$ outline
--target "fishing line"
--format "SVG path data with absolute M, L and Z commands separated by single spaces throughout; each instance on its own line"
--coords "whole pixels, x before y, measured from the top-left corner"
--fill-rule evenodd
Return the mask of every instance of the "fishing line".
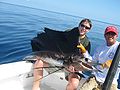
M 64 66 L 50 66 L 48 67 L 37 67 L 32 69 L 35 69 L 46 68 L 64 68 Z
M 35 82 L 40 80 L 50 75 L 63 69 L 64 67 L 60 68 L 59 69 L 52 72 L 46 75 L 39 79 L 34 81 Z

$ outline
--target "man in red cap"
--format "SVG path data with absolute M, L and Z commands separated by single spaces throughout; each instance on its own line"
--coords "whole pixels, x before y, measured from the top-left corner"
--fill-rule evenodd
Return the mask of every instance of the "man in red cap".
M 112 32 L 116 34 L 118 37 L 118 32 L 116 27 L 112 26 L 108 26 L 105 31 L 105 34 L 109 33 L 107 32 Z
M 100 90 L 102 89 L 102 85 L 104 82 L 108 72 L 109 68 L 114 57 L 116 51 L 118 47 L 119 43 L 117 40 L 118 36 L 118 31 L 116 27 L 112 26 L 108 26 L 105 30 L 104 35 L 106 42 L 104 42 L 101 46 L 97 48 L 95 53 L 94 54 L 92 58 L 93 61 L 96 62 L 101 63 L 101 65 L 97 65 L 96 69 L 97 67 L 97 69 L 102 71 L 104 73 L 98 72 L 93 72 L 93 76 L 88 79 L 83 85 L 80 89 L 81 90 Z M 118 67 L 116 74 L 112 83 L 111 89 L 109 90 L 117 90 L 117 80 L 119 75 L 119 71 L 120 71 Z

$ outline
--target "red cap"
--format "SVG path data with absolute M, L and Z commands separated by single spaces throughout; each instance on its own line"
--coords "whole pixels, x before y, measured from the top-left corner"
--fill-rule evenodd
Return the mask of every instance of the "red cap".
M 118 31 L 116 27 L 112 26 L 108 26 L 105 30 L 105 34 L 109 32 L 114 32 L 118 37 Z

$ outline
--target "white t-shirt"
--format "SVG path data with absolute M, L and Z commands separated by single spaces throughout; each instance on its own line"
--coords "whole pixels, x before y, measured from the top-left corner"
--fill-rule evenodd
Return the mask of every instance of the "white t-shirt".
M 119 43 L 117 40 L 114 45 L 111 46 L 107 46 L 105 42 L 103 45 L 96 49 L 96 52 L 94 54 L 92 58 L 92 60 L 96 61 L 100 63 L 103 63 L 107 61 L 108 60 L 113 60 L 115 53 L 119 44 Z M 102 71 L 104 73 L 99 72 L 95 72 L 93 73 L 96 77 L 97 81 L 102 82 L 104 82 L 107 75 L 109 69 L 108 68 L 104 68 L 104 69 L 100 66 L 98 64 L 97 69 L 98 69 Z M 118 68 L 115 76 L 113 82 L 113 84 L 117 84 L 117 81 L 119 74 L 120 69 Z

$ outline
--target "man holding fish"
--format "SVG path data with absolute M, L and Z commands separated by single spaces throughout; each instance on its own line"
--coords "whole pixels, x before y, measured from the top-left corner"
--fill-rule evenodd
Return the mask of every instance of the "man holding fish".
M 91 62 L 96 62 L 100 64 L 95 67 L 103 72 L 104 73 L 98 72 L 93 72 L 93 76 L 92 76 L 84 83 L 80 89 L 81 90 L 102 90 L 102 86 L 105 80 L 110 66 L 114 57 L 114 56 L 119 44 L 120 44 L 117 40 L 118 36 L 118 31 L 116 27 L 114 26 L 108 26 L 105 30 L 104 35 L 106 42 L 96 49 L 96 51 L 93 56 L 92 59 L 93 61 Z M 112 83 L 110 90 L 117 90 L 117 81 L 119 74 L 119 68 L 118 68 L 115 76 Z M 81 49 L 85 51 L 84 47 L 80 46 L 77 46 Z M 88 54 L 87 52 L 88 51 L 84 52 L 84 56 L 85 54 L 88 56 L 90 56 L 86 54 Z
M 89 32 L 92 26 L 92 24 L 90 20 L 88 19 L 83 19 L 79 24 L 78 28 L 79 32 L 78 44 L 80 44 L 84 46 L 85 47 L 85 51 L 86 49 L 89 53 L 90 51 L 90 46 L 91 48 L 90 41 L 88 39 L 87 35 L 85 34 L 88 32 Z M 67 81 L 68 79 L 68 84 L 66 88 L 66 90 L 76 90 L 79 84 L 79 80 L 80 81 L 82 77 L 80 76 L 82 75 L 81 72 L 77 71 L 78 72 L 75 71 L 75 73 L 68 73 L 70 74 L 67 76 L 66 77 Z M 70 70 L 74 72 L 74 70 L 73 70 L 74 68 L 72 65 L 69 67 L 69 71 Z M 82 49 L 83 50 L 79 49 L 80 56 L 81 54 L 82 56 L 82 53 L 86 52 Z
M 72 37 L 73 36 L 69 37 L 71 41 L 72 44 L 72 39 L 74 43 L 75 41 L 75 45 L 73 42 L 74 45 L 70 45 L 76 50 L 72 50 L 75 51 L 71 53 L 79 53 L 77 54 L 82 55 L 83 51 L 82 53 L 82 50 L 78 49 L 77 46 L 80 42 L 85 48 L 89 53 L 90 51 L 90 41 L 89 41 L 87 36 L 86 35 L 87 32 L 89 32 L 92 26 L 92 24 L 90 20 L 88 19 L 84 19 L 79 23 L 78 27 L 76 27 L 69 31 L 65 31 L 69 33 L 70 32 L 74 32 L 75 34 L 75 35 L 72 33 L 70 34 L 74 36 Z M 67 74 L 66 75 L 66 80 L 68 80 L 68 84 L 66 88 L 66 90 L 76 90 L 79 84 L 79 82 L 81 78 L 79 75 L 79 72 L 71 73 L 71 72 Z M 38 71 L 38 69 L 34 69 L 34 79 L 33 86 L 32 90 L 40 90 L 40 87 L 39 87 L 41 79 L 42 79 L 43 75 L 43 68 L 39 69 Z M 45 61 L 39 58 L 35 63 L 34 66 L 34 68 L 41 67 L 45 67 L 47 64 L 44 62 Z M 71 65 L 68 69 L 68 70 L 72 68 L 71 67 L 73 68 Z

